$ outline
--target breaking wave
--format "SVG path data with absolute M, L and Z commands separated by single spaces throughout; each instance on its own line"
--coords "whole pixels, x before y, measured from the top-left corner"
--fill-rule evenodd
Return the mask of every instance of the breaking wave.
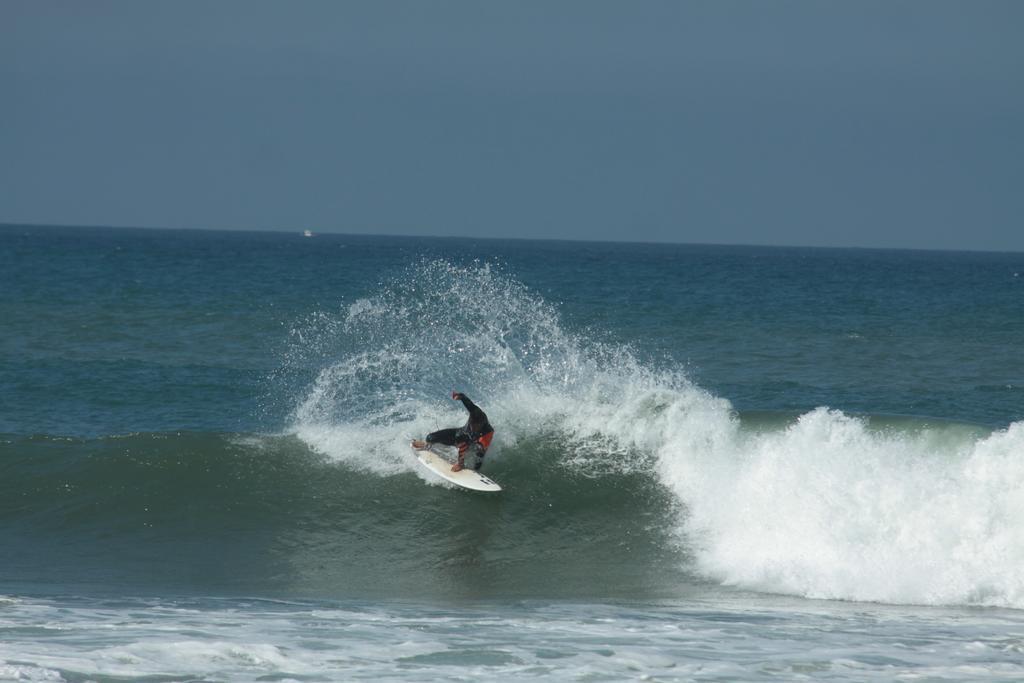
M 464 391 L 486 409 L 498 431 L 487 465 L 492 476 L 580 477 L 605 481 L 640 476 L 673 500 L 657 511 L 665 542 L 680 545 L 680 561 L 705 579 L 741 588 L 817 598 L 923 604 L 1024 606 L 1024 422 L 995 433 L 971 426 L 910 419 L 899 423 L 820 408 L 803 415 L 764 421 L 740 417 L 728 401 L 694 385 L 680 368 L 645 365 L 631 348 L 605 342 L 593 331 L 574 330 L 561 319 L 557 307 L 493 265 L 431 261 L 418 264 L 371 298 L 352 302 L 335 314 L 321 314 L 296 329 L 289 362 L 319 365 L 317 377 L 297 401 L 290 431 L 331 461 L 383 477 L 416 471 L 406 446 L 410 437 L 464 421 L 464 412 L 445 397 L 452 388 Z M 521 495 L 539 482 L 511 481 Z M 535 467 L 516 470 L 515 458 L 531 460 Z

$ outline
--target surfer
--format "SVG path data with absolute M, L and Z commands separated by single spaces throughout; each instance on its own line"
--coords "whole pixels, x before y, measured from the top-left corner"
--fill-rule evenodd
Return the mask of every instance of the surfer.
M 461 471 L 464 467 L 464 460 L 466 452 L 472 447 L 476 459 L 473 465 L 473 469 L 478 471 L 482 467 L 484 455 L 491 442 L 494 432 L 486 414 L 465 395 L 454 391 L 451 396 L 453 400 L 461 401 L 469 413 L 469 418 L 463 427 L 438 430 L 427 435 L 424 441 L 413 441 L 413 447 L 424 449 L 435 443 L 451 446 L 456 446 L 458 450 L 458 461 L 450 468 L 454 472 Z

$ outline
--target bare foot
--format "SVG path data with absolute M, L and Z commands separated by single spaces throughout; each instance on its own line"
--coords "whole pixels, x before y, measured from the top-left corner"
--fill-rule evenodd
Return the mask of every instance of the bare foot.
M 457 463 L 452 466 L 451 471 L 454 472 L 458 472 L 462 470 L 463 469 L 463 465 Z

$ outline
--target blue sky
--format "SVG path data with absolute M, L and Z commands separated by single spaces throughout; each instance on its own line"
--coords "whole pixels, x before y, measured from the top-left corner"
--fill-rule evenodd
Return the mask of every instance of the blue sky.
M 0 12 L 0 222 L 436 235 L 797 245 L 1024 250 L 1024 2 L 728 2 L 478 2 L 29 2 L 2 0 Z

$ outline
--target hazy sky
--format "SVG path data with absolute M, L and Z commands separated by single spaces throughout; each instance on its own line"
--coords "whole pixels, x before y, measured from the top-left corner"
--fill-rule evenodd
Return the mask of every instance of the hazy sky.
M 599 1 L 144 2 L 0 0 L 0 222 L 251 229 L 729 243 L 1024 250 L 1024 2 L 963 2 Z

